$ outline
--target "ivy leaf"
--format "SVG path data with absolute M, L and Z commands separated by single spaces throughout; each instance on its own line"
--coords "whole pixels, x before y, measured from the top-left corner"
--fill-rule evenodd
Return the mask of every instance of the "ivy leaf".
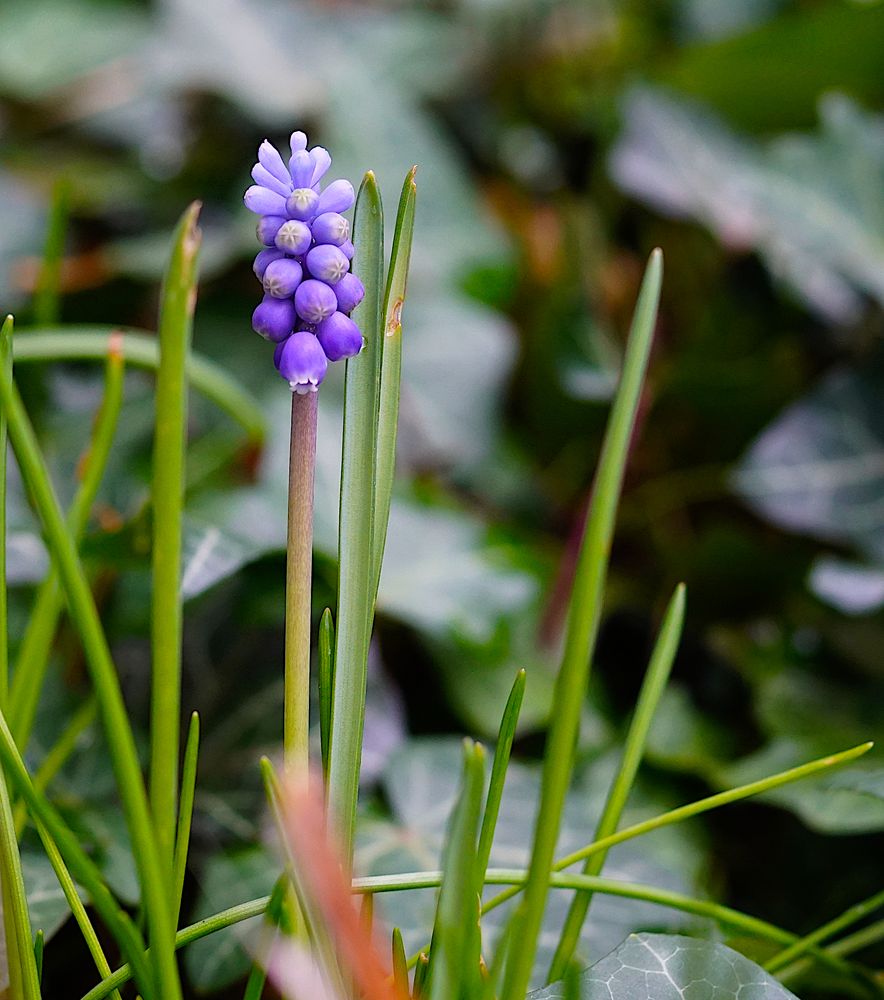
M 641 934 L 631 936 L 614 951 L 580 976 L 579 1000 L 798 1000 L 795 996 L 762 968 L 728 947 L 718 943 L 675 935 Z M 560 982 L 528 995 L 530 1000 L 562 1000 L 569 995 Z

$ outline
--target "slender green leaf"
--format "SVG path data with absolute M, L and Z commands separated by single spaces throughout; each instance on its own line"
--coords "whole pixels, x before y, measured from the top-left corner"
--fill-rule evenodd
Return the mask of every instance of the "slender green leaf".
M 331 722 L 333 710 L 334 658 L 335 634 L 331 610 L 326 607 L 320 622 L 318 646 L 318 677 L 321 755 L 323 775 L 327 778 L 330 752 Z
M 60 318 L 60 301 L 61 273 L 68 222 L 69 208 L 70 184 L 64 179 L 60 179 L 53 187 L 45 245 L 36 284 L 33 306 L 34 323 L 38 325 L 46 326 L 58 323 Z
M 45 945 L 45 937 L 43 929 L 38 929 L 35 936 L 34 943 L 34 953 L 38 976 L 38 980 L 42 983 L 42 974 L 43 960 Z
M 374 593 L 377 593 L 389 520 L 395 472 L 395 459 L 399 412 L 402 347 L 402 312 L 404 306 L 414 227 L 416 202 L 415 165 L 405 179 L 398 207 L 383 307 L 383 317 L 377 438 L 376 475 L 372 553 L 374 569 Z
M 489 860 L 502 798 L 505 781 L 526 683 L 526 671 L 520 670 L 516 676 L 503 713 L 496 743 L 478 846 L 478 869 L 479 885 L 481 886 Z
M 107 357 L 113 339 L 120 338 L 125 361 L 135 367 L 157 370 L 159 366 L 159 345 L 155 335 L 141 331 L 122 330 L 115 326 L 83 326 L 72 325 L 64 327 L 32 329 L 17 335 L 13 347 L 16 364 L 72 360 L 101 360 Z M 241 425 L 257 443 L 263 442 L 266 431 L 265 420 L 261 404 L 225 371 L 209 359 L 196 354 L 189 354 L 186 365 L 187 375 L 193 386 Z
M 69 535 L 33 430 L 16 387 L 8 378 L 0 378 L 0 398 L 8 419 L 10 436 L 24 481 L 41 519 L 47 544 L 64 588 L 72 621 L 80 635 L 112 753 L 111 757 L 132 843 L 151 940 L 151 959 L 163 1000 L 176 1000 L 181 994 L 173 947 L 174 935 L 168 898 L 164 890 L 167 881 L 162 872 L 134 739 L 117 676 L 92 593 L 72 539 Z
M 339 533 L 338 602 L 335 620 L 336 631 L 333 710 L 328 782 L 330 807 L 345 858 L 349 864 L 352 852 L 361 758 L 368 656 L 374 605 L 373 531 L 379 384 L 382 339 L 383 217 L 381 198 L 374 176 L 370 171 L 364 178 L 356 204 L 353 229 L 356 252 L 354 270 L 365 285 L 366 295 L 353 316 L 363 332 L 366 344 L 361 354 L 347 362 L 345 395 Z
M 57 570 L 52 568 L 38 589 L 32 612 L 27 624 L 16 661 L 10 696 L 9 721 L 18 746 L 26 750 L 29 741 L 59 619 L 64 606 L 64 597 Z M 124 377 L 124 363 L 118 337 L 109 340 L 103 395 L 87 451 L 79 466 L 82 478 L 67 517 L 68 533 L 78 545 L 87 526 L 90 513 L 105 471 L 115 436 L 123 399 Z
M 626 737 L 620 768 L 611 787 L 594 835 L 594 840 L 600 840 L 615 832 L 621 818 L 641 761 L 655 712 L 667 683 L 677 651 L 683 627 L 685 610 L 685 587 L 679 584 L 670 602 L 642 684 L 633 718 Z M 550 983 L 564 978 L 571 963 L 592 897 L 587 892 L 576 895 L 568 913 L 547 979 Z M 584 874 L 599 875 L 605 863 L 606 852 L 598 852 L 585 861 Z
M 187 407 L 186 363 L 190 348 L 198 275 L 197 265 L 201 236 L 197 223 L 200 205 L 194 202 L 182 215 L 174 235 L 171 253 L 162 288 L 158 328 L 160 362 L 157 375 L 152 487 L 153 525 L 152 550 L 151 656 L 150 801 L 161 867 L 166 883 L 172 911 L 178 910 L 173 879 L 178 798 L 180 726 L 182 608 L 181 585 L 182 518 L 184 492 Z
M 502 993 L 504 1000 L 522 1000 L 527 993 L 548 893 L 548 876 L 552 866 L 562 812 L 572 772 L 574 747 L 578 736 L 580 715 L 601 615 L 605 582 L 619 496 L 651 346 L 662 277 L 662 254 L 656 249 L 649 261 L 633 319 L 620 383 L 610 416 L 588 514 L 571 597 L 564 652 L 555 690 L 551 725 L 547 742 L 528 884 L 514 919 L 518 921 L 520 947 L 511 950 Z
M 448 1000 L 455 997 L 469 996 L 469 990 L 479 977 L 480 942 L 478 928 L 479 904 L 479 888 L 477 884 L 477 845 L 484 778 L 484 751 L 481 745 L 465 740 L 463 775 L 460 795 L 452 817 L 444 857 L 442 886 L 438 900 L 430 953 L 430 965 L 426 990 L 429 1000 Z
M 9 697 L 8 607 L 7 580 L 7 480 L 8 432 L 6 415 L 4 410 L 0 415 L 0 711 L 7 712 Z M 0 328 L 0 372 L 4 379 L 12 379 L 12 339 L 14 322 L 12 316 L 6 316 Z
M 195 710 L 191 716 L 185 748 L 177 822 L 174 861 L 174 915 L 176 926 L 180 910 L 188 857 L 192 822 L 199 750 L 200 727 L 199 715 Z
M 406 997 L 409 992 L 409 975 L 405 950 L 401 932 L 397 927 L 392 930 L 391 949 L 391 960 L 394 985 L 397 991 L 401 996 Z

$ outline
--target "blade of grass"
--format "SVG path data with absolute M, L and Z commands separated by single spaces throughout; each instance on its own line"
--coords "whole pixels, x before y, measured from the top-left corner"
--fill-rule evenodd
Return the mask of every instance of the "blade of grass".
M 163 875 L 133 735 L 108 645 L 88 582 L 73 541 L 69 535 L 33 430 L 16 387 L 8 378 L 0 378 L 0 400 L 7 415 L 10 436 L 24 481 L 42 523 L 46 542 L 64 588 L 71 619 L 79 634 L 99 705 L 111 752 L 111 757 L 132 843 L 151 940 L 151 956 L 163 1000 L 178 1000 L 181 995 L 173 945 L 174 937 L 168 896 L 164 891 L 168 878 Z
M 70 186 L 65 179 L 60 179 L 53 187 L 46 238 L 41 263 L 36 282 L 33 306 L 34 323 L 42 326 L 58 323 L 60 318 L 60 301 L 61 273 L 69 215 Z
M 598 841 L 615 832 L 619 824 L 642 758 L 654 715 L 668 680 L 681 637 L 685 612 L 685 587 L 679 584 L 670 602 L 642 684 L 635 710 L 624 744 L 623 756 L 616 776 L 611 786 L 594 835 L 594 840 Z M 573 899 L 567 915 L 547 978 L 549 983 L 563 978 L 571 963 L 592 898 L 591 893 L 580 893 Z M 600 875 L 608 852 L 601 851 L 586 860 L 583 871 L 588 875 Z
M 762 964 L 768 972 L 777 973 L 802 956 L 810 949 L 835 936 L 884 906 L 884 890 L 850 907 L 838 916 L 792 944 Z
M 153 972 L 145 955 L 145 944 L 134 924 L 109 891 L 98 869 L 78 843 L 77 839 L 58 812 L 45 796 L 35 788 L 5 720 L 0 713 L 0 761 L 7 777 L 20 797 L 24 800 L 35 823 L 39 821 L 38 832 L 43 832 L 53 841 L 73 876 L 84 888 L 91 898 L 92 903 L 134 970 L 137 983 L 146 1000 L 158 1000 Z
M 319 712 L 322 772 L 326 781 L 328 776 L 333 698 L 334 652 L 335 642 L 334 625 L 330 608 L 326 608 L 320 621 L 318 645 L 318 661 Z
M 16 661 L 10 696 L 9 723 L 18 745 L 24 752 L 28 745 L 59 619 L 65 605 L 57 570 L 52 568 L 38 589 L 32 612 L 27 625 Z M 67 528 L 71 537 L 78 546 L 88 524 L 89 516 L 102 480 L 114 439 L 123 400 L 124 366 L 119 337 L 111 338 L 105 369 L 103 396 L 93 427 L 89 446 L 78 467 L 81 480 L 67 517 Z
M 571 596 L 563 657 L 557 680 L 544 759 L 528 882 L 514 918 L 518 924 L 519 947 L 511 949 L 504 980 L 502 1000 L 523 1000 L 527 992 L 548 894 L 548 876 L 552 866 L 565 799 L 572 775 L 574 750 L 578 737 L 580 714 L 600 619 L 617 507 L 651 346 L 662 277 L 662 254 L 656 249 L 648 262 L 628 340 L 621 379 L 612 408 L 601 453 Z
M 351 863 L 361 760 L 368 657 L 374 606 L 373 530 L 379 383 L 382 338 L 383 216 L 381 199 L 374 175 L 369 171 L 361 184 L 354 217 L 354 269 L 366 288 L 365 297 L 353 315 L 366 340 L 362 353 L 347 362 L 346 374 L 339 531 L 338 601 L 335 621 L 336 633 L 332 730 L 329 759 L 328 794 L 330 807 L 346 866 Z
M 480 951 L 478 924 L 479 893 L 477 883 L 477 845 L 484 780 L 484 747 L 466 739 L 464 743 L 464 758 L 460 792 L 452 816 L 444 854 L 442 886 L 437 903 L 430 953 L 430 962 L 425 991 L 430 1000 L 449 1000 L 470 995 L 470 986 L 478 980 Z
M 372 552 L 374 571 L 374 596 L 378 589 L 391 505 L 395 470 L 395 458 L 400 396 L 402 341 L 402 311 L 404 306 L 414 227 L 416 202 L 415 165 L 405 178 L 398 207 L 383 307 L 383 318 L 377 438 L 376 475 Z
M 526 684 L 526 673 L 523 668 L 517 674 L 510 692 L 502 717 L 494 753 L 492 767 L 479 840 L 477 870 L 480 887 L 484 879 L 484 874 L 488 865 L 501 803 L 505 781 Z
M 257 949 L 257 955 L 252 965 L 243 1000 L 261 1000 L 267 977 L 267 964 L 275 941 L 279 938 L 281 927 L 284 923 L 286 910 L 286 897 L 289 890 L 289 881 L 287 876 L 281 876 L 275 884 L 267 906 L 265 910 L 261 936 Z
M 391 937 L 391 961 L 394 986 L 398 994 L 405 998 L 409 995 L 409 976 L 406 955 L 402 935 L 399 928 L 394 928 Z
M 186 361 L 190 348 L 198 275 L 197 265 L 201 236 L 197 223 L 201 204 L 193 203 L 182 215 L 173 238 L 171 254 L 162 286 L 158 330 L 160 362 L 157 374 L 152 488 L 151 495 L 153 509 L 151 635 L 152 671 L 150 727 L 150 801 L 161 868 L 166 885 L 172 913 L 177 909 L 173 880 L 179 777 L 182 613 L 181 580 L 183 498 L 184 494 L 187 405 Z
M 0 770 L 0 882 L 2 886 L 3 919 L 5 938 L 10 1000 L 40 1000 L 40 986 L 33 946 L 26 892 L 8 788 L 2 772 Z M 1 642 L 7 641 L 4 634 Z
M 58 361 L 101 360 L 108 356 L 111 338 L 121 338 L 122 352 L 126 362 L 134 367 L 156 371 L 159 366 L 159 346 L 155 335 L 141 331 L 122 330 L 113 326 L 83 326 L 72 325 L 56 329 L 33 329 L 17 334 L 13 346 L 16 364 Z M 219 366 L 207 358 L 191 353 L 186 362 L 187 376 L 192 385 L 242 426 L 256 444 L 262 443 L 266 435 L 265 417 L 260 402 Z
M 0 711 L 7 712 L 9 706 L 10 686 L 9 681 L 8 622 L 7 567 L 7 481 L 8 435 L 6 412 L 0 412 L 0 580 L 2 584 L 0 588 Z M 13 316 L 7 316 L 0 326 L 0 370 L 4 379 L 12 379 L 12 350 Z
M 194 711 L 191 716 L 185 748 L 177 822 L 174 861 L 174 904 L 173 917 L 176 927 L 179 917 L 188 857 L 193 811 L 198 760 L 200 731 L 199 714 Z
M 425 995 L 425 989 L 428 972 L 430 964 L 429 957 L 425 952 L 418 953 L 413 980 L 412 996 L 417 1000 L 421 1000 Z
M 34 953 L 38 976 L 38 980 L 42 983 L 42 977 L 43 959 L 45 947 L 45 935 L 43 929 L 38 929 L 34 941 Z
M 33 786 L 42 793 L 68 760 L 75 749 L 83 732 L 93 724 L 97 715 L 97 705 L 94 696 L 90 696 L 77 711 L 59 737 L 44 757 L 33 777 Z M 19 800 L 14 810 L 16 833 L 20 840 L 27 819 L 27 812 L 24 802 Z

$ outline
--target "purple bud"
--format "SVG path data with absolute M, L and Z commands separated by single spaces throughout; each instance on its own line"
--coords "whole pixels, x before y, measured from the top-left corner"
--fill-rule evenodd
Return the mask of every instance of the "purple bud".
M 261 144 L 258 151 L 258 157 L 259 161 L 267 171 L 280 181 L 287 185 L 290 185 L 290 174 L 281 156 L 277 150 L 266 138 Z
M 305 394 L 309 392 L 315 392 L 325 376 L 328 363 L 324 352 L 316 337 L 307 331 L 298 331 L 286 340 L 279 357 L 278 369 L 283 378 L 288 381 L 291 389 L 298 394 Z
M 298 262 L 289 258 L 284 258 L 268 264 L 263 279 L 263 287 L 268 294 L 276 298 L 287 298 L 293 295 L 296 289 L 301 282 L 303 275 L 302 267 Z
M 256 228 L 257 237 L 261 243 L 265 246 L 271 247 L 275 245 L 275 239 L 280 227 L 286 222 L 286 218 L 279 216 L 264 216 L 260 220 Z
M 290 147 L 292 154 L 302 150 L 305 150 L 307 146 L 307 137 L 305 133 L 301 131 L 296 131 L 291 134 L 290 139 Z
M 349 260 L 337 247 L 329 245 L 321 245 L 313 248 L 306 254 L 306 263 L 311 275 L 331 285 L 338 283 L 349 269 Z
M 336 311 L 337 301 L 332 289 L 322 281 L 313 279 L 306 279 L 300 284 L 295 293 L 294 303 L 299 316 L 310 323 L 318 323 Z
M 317 325 L 316 335 L 329 361 L 336 361 L 346 358 L 355 357 L 363 348 L 363 337 L 355 322 L 340 312 L 336 312 Z
M 339 246 L 341 250 L 351 261 L 354 255 L 355 251 L 354 244 L 349 240 Z
M 281 225 L 275 237 L 275 244 L 278 248 L 295 255 L 305 253 L 309 248 L 312 241 L 312 235 L 310 229 L 305 223 L 295 220 L 288 220 Z
M 347 273 L 342 278 L 334 287 L 334 292 L 336 296 L 340 313 L 350 313 L 361 302 L 365 294 L 365 290 L 362 282 L 355 274 Z
M 293 190 L 287 199 L 286 209 L 290 218 L 303 221 L 312 218 L 315 213 L 319 198 L 316 192 L 310 187 L 304 187 Z
M 314 169 L 311 181 L 311 185 L 317 185 L 327 172 L 331 165 L 331 156 L 325 148 L 320 146 L 315 146 L 308 152 L 314 165 Z
M 273 360 L 275 366 L 278 371 L 282 352 L 284 345 L 287 341 L 288 337 L 277 343 L 274 349 Z
M 283 251 L 276 249 L 266 249 L 259 252 L 256 257 L 254 262 L 253 269 L 256 276 L 259 280 L 263 280 L 264 274 L 268 265 L 273 261 L 281 259 L 285 257 Z
M 262 215 L 285 216 L 285 198 L 273 191 L 259 185 L 253 185 L 246 190 L 244 197 L 244 203 L 249 210 Z
M 349 240 L 350 228 L 348 220 L 338 213 L 334 212 L 327 212 L 317 216 L 311 224 L 313 237 L 317 244 L 330 244 L 339 247 Z
M 256 332 L 266 339 L 274 342 L 278 342 L 288 337 L 297 321 L 295 306 L 291 298 L 283 299 L 265 295 L 264 299 L 253 312 L 252 323 Z
M 293 188 L 300 188 L 309 187 L 311 180 L 314 168 L 313 162 L 306 150 L 300 150 L 293 153 L 289 161 L 289 169 Z
M 341 179 L 333 182 L 321 193 L 317 210 L 317 214 L 322 214 L 328 212 L 342 212 L 348 210 L 353 204 L 355 200 L 355 193 L 352 185 L 349 181 Z
M 284 198 L 287 197 L 291 190 L 291 182 L 284 182 L 278 179 L 259 162 L 252 167 L 251 175 L 257 184 L 279 194 Z

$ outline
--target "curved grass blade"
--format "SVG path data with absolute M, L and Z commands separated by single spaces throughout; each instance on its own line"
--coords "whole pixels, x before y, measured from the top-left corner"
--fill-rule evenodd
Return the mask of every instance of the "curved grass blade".
M 18 746 L 25 751 L 29 741 L 59 619 L 64 607 L 64 599 L 57 571 L 52 567 L 38 589 L 32 612 L 27 624 L 16 661 L 10 696 L 9 723 Z M 95 422 L 87 452 L 78 467 L 82 478 L 67 517 L 67 526 L 70 536 L 78 546 L 85 531 L 94 501 L 101 483 L 113 443 L 123 400 L 124 362 L 118 336 L 111 339 L 106 363 L 103 396 Z
M 174 860 L 173 911 L 174 920 L 176 927 L 179 918 L 189 850 L 199 749 L 200 729 L 199 714 L 194 711 L 191 716 L 185 748 L 177 822 Z
M 60 328 L 30 329 L 16 335 L 13 345 L 14 357 L 17 364 L 58 361 L 101 360 L 108 356 L 112 338 L 119 338 L 124 360 L 135 367 L 156 371 L 159 366 L 159 347 L 155 335 L 141 331 L 126 330 L 116 326 L 83 326 L 71 325 Z M 266 435 L 266 421 L 259 401 L 220 367 L 206 357 L 191 353 L 186 362 L 187 377 L 193 386 L 241 425 L 256 445 L 262 443 Z
M 415 165 L 405 178 L 397 212 L 383 310 L 383 331 L 381 357 L 376 467 L 376 484 L 373 531 L 374 596 L 378 589 L 393 492 L 400 397 L 402 342 L 402 312 L 404 306 L 414 227 L 416 202 Z
M 437 905 L 430 952 L 430 963 L 424 992 L 430 1000 L 445 1000 L 472 995 L 479 978 L 480 942 L 478 921 L 479 913 L 479 887 L 477 883 L 477 845 L 484 778 L 484 748 L 467 740 L 464 744 L 464 762 L 460 794 L 452 815 L 444 856 L 442 885 Z
M 596 476 L 571 596 L 563 657 L 556 684 L 541 781 L 541 787 L 528 880 L 523 898 L 513 919 L 517 921 L 520 947 L 511 949 L 504 980 L 502 1000 L 523 1000 L 527 992 L 548 893 L 548 876 L 552 866 L 564 803 L 571 777 L 581 709 L 601 615 L 604 590 L 617 506 L 651 347 L 662 278 L 662 253 L 655 249 L 648 264 L 633 319 L 620 382 L 609 419 Z
M 7 482 L 8 436 L 7 420 L 5 412 L 0 412 L 0 711 L 8 712 L 10 686 L 9 682 L 8 621 L 7 566 L 6 550 L 7 542 Z M 12 316 L 7 316 L 0 326 L 0 370 L 4 379 L 12 379 L 12 339 L 14 322 Z
M 409 978 L 407 960 L 402 935 L 399 928 L 394 928 L 391 937 L 391 959 L 394 987 L 397 993 L 404 997 L 409 996 Z
M 353 315 L 366 339 L 362 353 L 347 361 L 346 375 L 339 531 L 338 603 L 335 618 L 336 635 L 332 727 L 328 774 L 329 804 L 347 866 L 351 862 L 361 759 L 368 658 L 374 602 L 373 532 L 379 385 L 382 341 L 383 213 L 380 194 L 374 175 L 369 171 L 361 184 L 354 217 L 355 271 L 362 281 L 367 294 Z
M 318 677 L 321 755 L 323 776 L 327 779 L 328 774 L 333 704 L 335 634 L 331 610 L 326 608 L 320 621 L 318 645 Z
M 197 263 L 202 234 L 197 225 L 200 203 L 193 203 L 181 217 L 173 238 L 171 255 L 162 286 L 158 331 L 160 362 L 157 375 L 152 488 L 152 563 L 151 642 L 150 801 L 160 862 L 170 900 L 170 912 L 177 910 L 173 878 L 178 802 L 180 727 L 182 610 L 181 583 L 183 498 L 184 494 L 187 404 L 186 362 L 190 347 L 198 276 Z
M 69 535 L 33 430 L 15 385 L 7 378 L 0 378 L 0 399 L 7 416 L 10 436 L 24 481 L 42 523 L 46 542 L 64 588 L 71 618 L 79 634 L 99 705 L 109 745 L 112 749 L 111 757 L 132 843 L 151 940 L 151 958 L 163 1000 L 179 1000 L 181 992 L 174 952 L 174 936 L 168 894 L 163 891 L 168 879 L 163 875 L 133 734 L 108 645 L 88 582 L 73 541 Z
M 42 977 L 43 959 L 45 947 L 45 935 L 43 929 L 38 929 L 35 936 L 34 943 L 34 953 L 38 976 L 38 980 L 42 983 Z
M 679 584 L 670 602 L 642 684 L 635 710 L 625 741 L 622 761 L 610 789 L 594 835 L 595 840 L 601 840 L 616 831 L 641 762 L 653 718 L 667 683 L 675 658 L 683 629 L 685 610 L 685 587 Z M 562 980 L 570 966 L 592 898 L 590 893 L 580 893 L 574 898 L 568 912 L 546 982 Z M 601 851 L 586 860 L 583 871 L 588 875 L 599 875 L 604 865 L 607 852 Z

